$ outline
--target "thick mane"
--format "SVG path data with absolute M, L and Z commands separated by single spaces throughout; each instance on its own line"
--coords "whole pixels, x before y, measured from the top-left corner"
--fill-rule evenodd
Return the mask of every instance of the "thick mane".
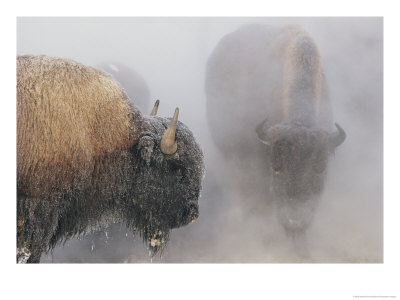
M 283 66 L 283 89 L 282 100 L 283 110 L 282 121 L 299 121 L 309 125 L 325 127 L 328 124 L 332 124 L 331 110 L 322 65 L 321 57 L 317 46 L 308 33 L 298 26 L 290 25 L 280 29 L 278 36 L 277 48 L 282 56 Z
M 54 58 L 45 56 L 19 56 L 17 61 L 17 168 L 19 192 L 34 197 L 50 193 L 52 189 L 63 189 L 68 188 L 90 176 L 96 161 L 105 155 L 131 147 L 137 139 L 139 133 L 138 122 L 141 118 L 141 114 L 135 107 L 128 104 L 126 96 L 118 84 L 109 75 L 70 60 Z

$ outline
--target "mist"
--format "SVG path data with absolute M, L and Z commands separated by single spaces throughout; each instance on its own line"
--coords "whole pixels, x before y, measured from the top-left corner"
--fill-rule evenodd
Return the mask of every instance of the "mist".
M 190 128 L 204 152 L 206 171 L 200 200 L 200 217 L 194 224 L 172 230 L 167 248 L 161 255 L 151 257 L 140 236 L 134 236 L 121 224 L 114 224 L 108 228 L 100 228 L 97 232 L 69 240 L 42 258 L 41 262 L 96 262 L 219 263 L 294 263 L 298 262 L 337 263 L 383 263 L 383 18 L 28 18 L 17 18 L 17 55 L 41 54 L 72 59 L 89 66 L 103 68 L 107 64 L 120 64 L 132 70 L 132 85 L 139 76 L 146 83 L 146 96 L 135 95 L 128 86 L 129 78 L 119 80 L 133 102 L 138 105 L 143 114 L 149 114 L 155 100 L 160 99 L 159 116 L 171 117 L 176 106 L 180 109 L 180 120 Z M 204 88 L 207 59 L 221 38 L 245 24 L 262 23 L 277 26 L 299 24 L 309 33 L 319 47 L 330 94 L 334 118 L 346 130 L 347 138 L 330 160 L 325 186 L 313 223 L 308 233 L 310 257 L 306 259 L 298 256 L 277 220 L 273 208 L 265 197 L 266 182 L 261 174 L 243 173 L 220 152 L 213 142 L 207 120 L 206 96 Z M 252 188 L 243 188 L 236 182 L 249 183 Z M 135 97 L 140 97 L 140 102 L 135 102 Z

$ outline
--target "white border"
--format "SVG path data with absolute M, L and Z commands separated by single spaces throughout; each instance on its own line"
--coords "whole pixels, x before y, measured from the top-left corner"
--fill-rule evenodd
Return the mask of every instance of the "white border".
M 13 299 L 81 298 L 87 299 L 132 297 L 190 299 L 350 299 L 358 295 L 379 295 L 400 297 L 397 279 L 399 256 L 398 237 L 398 171 L 399 136 L 398 131 L 398 76 L 394 76 L 399 67 L 398 25 L 398 8 L 382 1 L 276 1 L 260 5 L 261 1 L 204 1 L 197 3 L 193 1 L 88 1 L 61 1 L 16 1 L 7 8 L 2 10 L 1 80 L 3 89 L 1 118 L 2 138 L 2 161 L 1 186 L 6 190 L 1 218 L 2 229 L 2 293 Z M 16 16 L 137 16 L 141 15 L 158 16 L 384 16 L 385 44 L 385 105 L 384 109 L 385 147 L 385 190 L 385 251 L 384 264 L 366 265 L 293 265 L 271 264 L 245 265 L 234 264 L 228 265 L 89 265 L 53 265 L 23 266 L 15 265 L 15 230 L 15 204 L 15 100 L 15 74 Z

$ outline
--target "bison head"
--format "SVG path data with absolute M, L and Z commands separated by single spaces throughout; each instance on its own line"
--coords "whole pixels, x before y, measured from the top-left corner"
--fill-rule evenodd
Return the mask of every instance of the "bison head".
M 173 118 L 163 118 L 156 115 L 158 105 L 157 101 L 151 115 L 143 119 L 141 135 L 138 142 L 133 148 L 133 157 L 136 161 L 134 165 L 137 179 L 132 190 L 132 200 L 127 202 L 133 207 L 126 210 L 128 220 L 134 220 L 131 226 L 139 228 L 144 239 L 148 242 L 150 249 L 156 252 L 164 245 L 168 238 L 169 230 L 194 222 L 198 218 L 199 212 L 198 202 L 204 170 L 203 155 L 190 130 L 182 123 L 178 121 L 178 107 L 175 111 Z
M 289 122 L 268 126 L 268 121 L 264 120 L 256 129 L 259 139 L 267 146 L 270 153 L 272 179 L 271 188 L 273 196 L 276 200 L 278 207 L 278 215 L 288 234 L 292 235 L 299 231 L 303 231 L 310 223 L 320 194 L 323 189 L 325 173 L 330 153 L 345 140 L 346 135 L 343 129 L 336 123 L 337 132 L 331 132 L 311 126 L 307 126 L 299 122 Z

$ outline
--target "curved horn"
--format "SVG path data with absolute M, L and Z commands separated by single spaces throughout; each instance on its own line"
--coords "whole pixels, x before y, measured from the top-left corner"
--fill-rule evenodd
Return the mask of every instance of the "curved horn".
M 175 136 L 178 118 L 179 110 L 180 109 L 176 108 L 172 119 L 171 122 L 168 127 L 161 140 L 160 146 L 161 150 L 164 154 L 174 154 L 177 150 L 177 144 L 175 141 Z
M 336 129 L 337 127 L 338 132 L 330 134 L 329 143 L 332 150 L 339 146 L 339 145 L 343 143 L 346 138 L 346 134 L 344 130 L 336 123 L 335 122 Z
M 265 144 L 268 145 L 270 144 L 270 142 L 267 137 L 265 130 L 263 130 L 264 123 L 265 124 L 268 120 L 268 118 L 267 118 L 259 124 L 256 128 L 255 130 L 257 134 L 260 141 Z
M 156 100 L 156 101 L 152 110 L 150 114 L 150 116 L 156 116 L 157 114 L 158 109 L 159 105 L 159 100 Z

